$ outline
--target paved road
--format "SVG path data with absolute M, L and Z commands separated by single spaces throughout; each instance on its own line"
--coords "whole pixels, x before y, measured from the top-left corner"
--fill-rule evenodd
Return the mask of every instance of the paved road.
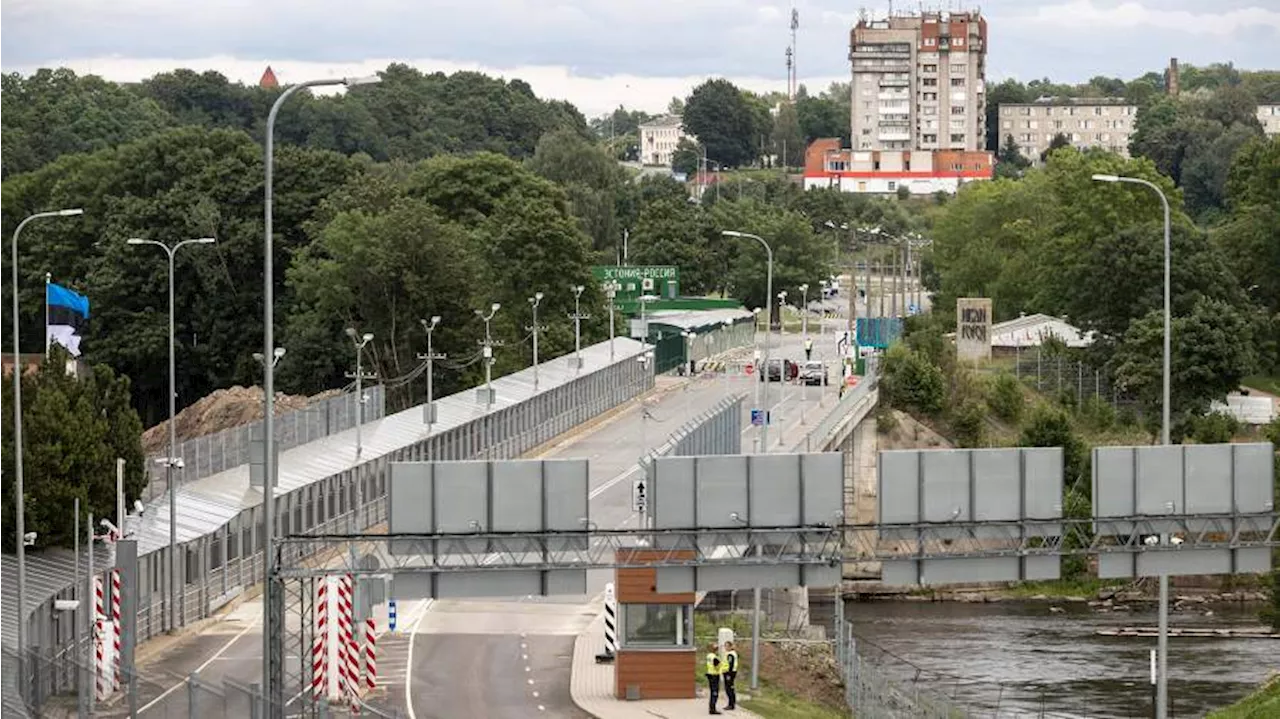
M 459 716 L 522 717 L 536 714 L 577 719 L 582 716 L 569 699 L 569 666 L 574 636 L 584 630 L 599 609 L 592 603 L 613 575 L 612 570 L 588 571 L 588 596 L 539 599 L 435 602 L 413 637 L 414 648 L 408 674 L 411 678 L 413 715 L 418 718 Z M 754 376 L 740 375 L 727 381 L 721 378 L 684 380 L 660 377 L 658 398 L 648 403 L 650 419 L 644 419 L 637 401 L 595 431 L 577 436 L 544 455 L 550 457 L 590 459 L 590 514 L 600 528 L 634 527 L 639 517 L 631 508 L 632 481 L 642 446 L 656 446 L 691 416 L 707 410 L 730 392 L 754 393 L 765 385 Z M 769 398 L 775 424 L 769 438 L 775 452 L 779 441 L 791 442 L 801 437 L 801 407 L 809 424 L 816 423 L 824 406 L 829 408 L 836 400 L 838 371 L 832 369 L 832 386 L 804 388 L 789 384 L 769 383 Z M 774 337 L 772 356 L 803 360 L 803 337 L 791 334 Z M 744 403 L 742 420 L 743 452 L 751 452 L 756 429 L 750 425 L 751 401 Z M 835 332 L 815 337 L 815 356 L 834 357 Z M 521 644 L 527 646 L 528 664 L 512 664 Z M 524 685 L 510 679 L 512 667 L 527 675 Z M 737 359 L 749 360 L 753 352 L 748 348 L 736 352 Z M 501 685 L 485 691 L 484 681 L 499 679 Z M 553 655 L 560 662 L 538 663 Z
M 573 639 L 592 618 L 591 602 L 613 575 L 609 570 L 588 572 L 589 596 L 480 602 L 400 602 L 401 632 L 380 638 L 380 675 L 383 686 L 369 701 L 390 711 L 410 711 L 413 717 L 491 716 L 512 717 L 534 715 L 581 717 L 569 698 L 569 668 Z M 728 378 L 659 379 L 667 391 L 648 403 L 650 419 L 643 419 L 636 401 L 601 427 L 548 452 L 547 457 L 584 457 L 590 459 L 591 517 L 601 527 L 633 526 L 638 517 L 631 510 L 631 480 L 642 446 L 656 446 L 691 416 L 706 410 L 730 392 L 746 392 L 753 398 L 763 386 L 754 375 Z M 246 698 L 226 682 L 247 686 L 261 679 L 261 601 L 251 599 L 199 634 L 185 637 L 139 662 L 141 714 L 146 717 L 188 717 L 188 689 L 181 679 L 195 671 L 211 690 L 197 692 L 201 717 L 248 716 Z M 801 407 L 809 423 L 817 423 L 822 408 L 834 404 L 838 371 L 833 368 L 830 388 L 806 388 L 769 382 L 769 398 L 775 424 L 770 434 L 771 444 L 800 437 Z M 832 319 L 825 335 L 818 335 L 818 322 L 811 322 L 816 358 L 833 358 L 840 321 Z M 800 335 L 774 335 L 772 356 L 804 359 Z M 757 431 L 748 422 L 753 399 L 743 404 L 743 452 L 751 452 Z M 494 678 L 509 679 L 488 691 L 471 690 Z M 736 359 L 750 360 L 751 349 L 738 350 Z

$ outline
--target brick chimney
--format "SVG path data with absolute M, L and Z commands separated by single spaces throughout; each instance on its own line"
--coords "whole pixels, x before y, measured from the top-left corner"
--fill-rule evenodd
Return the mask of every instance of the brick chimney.
M 1174 97 L 1178 96 L 1179 92 L 1179 78 L 1178 59 L 1175 57 L 1170 60 L 1169 68 L 1166 73 L 1166 91 L 1169 96 Z

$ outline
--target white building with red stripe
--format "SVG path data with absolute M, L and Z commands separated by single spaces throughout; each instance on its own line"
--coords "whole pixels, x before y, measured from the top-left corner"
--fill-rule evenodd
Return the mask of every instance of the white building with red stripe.
M 820 138 L 812 142 L 806 150 L 804 181 L 804 189 L 833 188 L 848 192 L 870 194 L 896 194 L 904 187 L 911 195 L 930 195 L 941 192 L 953 194 L 965 183 L 992 179 L 994 175 L 993 153 L 982 151 L 944 150 L 855 150 L 841 147 L 839 138 Z

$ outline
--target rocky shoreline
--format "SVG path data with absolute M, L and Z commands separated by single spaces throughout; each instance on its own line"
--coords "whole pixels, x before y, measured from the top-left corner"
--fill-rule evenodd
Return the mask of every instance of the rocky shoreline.
M 1156 594 L 1135 589 L 1109 587 L 1100 589 L 1091 596 L 1075 594 L 1052 594 L 1042 593 L 1029 595 L 1004 588 L 961 591 L 938 591 L 927 594 L 917 592 L 893 597 L 895 601 L 982 603 L 1009 602 L 1032 602 L 1056 604 L 1083 604 L 1099 612 L 1123 612 L 1159 602 Z M 1175 593 L 1171 598 L 1171 609 L 1176 612 L 1201 606 L 1206 608 L 1217 605 L 1246 605 L 1259 604 L 1266 601 L 1266 595 L 1259 591 L 1227 591 L 1221 592 Z

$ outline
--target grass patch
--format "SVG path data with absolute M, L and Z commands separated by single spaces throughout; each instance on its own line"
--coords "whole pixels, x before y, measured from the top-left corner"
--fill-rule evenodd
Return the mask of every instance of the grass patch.
M 1246 377 L 1241 383 L 1243 386 L 1280 396 L 1280 377 L 1258 375 Z
M 1280 675 L 1276 675 L 1260 687 L 1257 691 L 1234 704 L 1209 714 L 1207 719 L 1267 719 L 1280 716 Z
M 817 704 L 803 700 L 783 690 L 771 687 L 762 681 L 759 690 L 753 693 L 739 684 L 739 692 L 752 694 L 752 699 L 739 702 L 743 707 L 767 719 L 844 719 L 847 715 L 836 712 Z

